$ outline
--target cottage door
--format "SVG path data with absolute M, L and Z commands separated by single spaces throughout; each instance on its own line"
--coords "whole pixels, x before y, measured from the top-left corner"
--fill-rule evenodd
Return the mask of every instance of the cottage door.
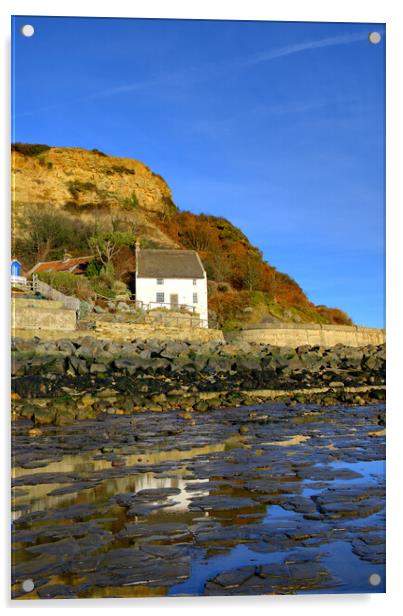
M 171 294 L 170 297 L 170 308 L 173 310 L 177 310 L 179 306 L 178 295 L 179 294 Z

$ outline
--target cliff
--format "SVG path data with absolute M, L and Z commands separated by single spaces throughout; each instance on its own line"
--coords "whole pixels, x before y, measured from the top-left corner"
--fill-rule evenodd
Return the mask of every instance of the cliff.
M 351 320 L 342 310 L 313 305 L 295 281 L 264 260 L 261 251 L 250 243 L 247 237 L 228 220 L 214 216 L 181 211 L 175 206 L 170 188 L 162 177 L 138 160 L 110 156 L 100 151 L 20 143 L 12 145 L 13 250 L 26 269 L 38 261 L 61 258 L 65 249 L 75 255 L 88 254 L 88 240 L 100 226 L 126 231 L 147 247 L 190 248 L 198 251 L 206 269 L 209 281 L 209 309 L 224 329 L 234 329 L 250 324 L 278 322 L 351 324 Z M 133 291 L 134 250 L 130 242 L 113 259 L 115 276 Z M 109 283 L 102 280 L 103 293 Z

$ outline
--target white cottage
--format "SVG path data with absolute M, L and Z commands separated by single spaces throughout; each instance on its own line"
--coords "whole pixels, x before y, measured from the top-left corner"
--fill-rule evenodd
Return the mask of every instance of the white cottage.
M 203 265 L 197 252 L 190 250 L 153 249 L 142 249 L 136 244 L 136 300 L 144 305 L 147 309 L 164 308 L 175 310 L 185 309 L 198 314 L 204 327 L 208 327 L 207 278 Z

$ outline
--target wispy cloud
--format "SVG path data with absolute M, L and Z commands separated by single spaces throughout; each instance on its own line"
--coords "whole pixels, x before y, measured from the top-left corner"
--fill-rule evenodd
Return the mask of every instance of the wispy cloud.
M 26 111 L 16 115 L 15 117 L 27 116 L 42 112 L 108 97 L 165 85 L 173 86 L 183 84 L 191 84 L 211 79 L 232 70 L 268 62 L 290 55 L 312 50 L 365 41 L 367 37 L 365 33 L 360 32 L 302 42 L 287 46 L 264 50 L 256 54 L 235 58 L 234 60 L 214 63 L 207 63 L 197 66 L 193 66 L 153 76 L 148 79 L 135 81 L 99 90 L 87 96 L 78 98 L 61 103 Z
M 267 50 L 240 60 L 239 65 L 248 66 L 274 60 L 282 57 L 299 53 L 311 50 L 349 44 L 357 42 L 361 42 L 367 39 L 367 35 L 362 32 L 358 33 L 353 33 L 321 39 L 313 40 L 277 48 L 271 50 Z

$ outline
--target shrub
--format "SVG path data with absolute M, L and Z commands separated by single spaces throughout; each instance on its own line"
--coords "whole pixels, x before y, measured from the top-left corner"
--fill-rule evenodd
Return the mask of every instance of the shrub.
M 85 274 L 87 278 L 93 278 L 97 276 L 101 273 L 102 267 L 102 263 L 101 261 L 96 259 L 92 259 L 88 264 Z
M 63 208 L 65 211 L 70 213 L 75 216 L 81 216 L 81 214 L 87 212 L 91 214 L 94 219 L 110 214 L 111 205 L 106 202 L 90 202 L 81 203 L 72 200 L 65 202 Z
M 99 170 L 103 173 L 107 175 L 112 175 L 116 173 L 117 174 L 135 175 L 135 170 L 129 168 L 122 165 L 110 165 L 112 166 L 103 167 Z
M 96 294 L 109 299 L 113 299 L 116 295 L 109 281 L 102 275 L 90 279 L 90 284 L 92 291 Z
M 39 164 L 43 167 L 45 167 L 50 170 L 53 168 L 53 163 L 49 161 L 48 161 L 43 157 L 39 157 L 38 160 Z
M 122 165 L 112 165 L 111 168 L 112 169 L 114 173 L 122 174 L 126 174 L 135 175 L 135 171 Z
M 210 298 L 209 308 L 214 311 L 217 316 L 217 320 L 220 326 L 226 329 L 228 329 L 231 323 L 237 322 L 241 316 L 243 309 L 249 305 L 249 294 L 246 292 L 237 292 L 229 291 L 227 292 L 223 292 Z
M 88 280 L 83 277 L 75 275 L 69 272 L 42 272 L 38 274 L 39 279 L 45 282 L 57 290 L 67 295 L 73 295 L 83 300 L 89 299 L 94 294 L 88 282 Z
M 43 144 L 29 144 L 18 142 L 11 145 L 11 150 L 18 152 L 26 156 L 36 156 L 50 149 L 50 146 Z
M 118 280 L 116 280 L 113 285 L 113 292 L 114 292 L 116 296 L 125 296 L 130 299 L 131 293 L 128 288 L 126 284 L 122 281 Z
M 94 149 L 91 149 L 91 152 L 95 154 L 101 156 L 105 157 L 109 156 L 105 153 L 96 148 L 92 148 Z
M 77 199 L 80 193 L 87 192 L 97 192 L 97 187 L 95 183 L 89 182 L 85 182 L 75 179 L 67 182 L 67 186 L 70 193 L 74 199 Z
M 319 314 L 325 318 L 328 323 L 332 323 L 340 325 L 353 325 L 352 319 L 343 311 L 337 308 L 331 308 L 324 306 L 317 306 L 316 309 Z
M 131 210 L 135 209 L 139 206 L 139 202 L 136 193 L 133 191 L 130 197 L 123 198 L 121 202 L 123 207 L 127 210 Z

